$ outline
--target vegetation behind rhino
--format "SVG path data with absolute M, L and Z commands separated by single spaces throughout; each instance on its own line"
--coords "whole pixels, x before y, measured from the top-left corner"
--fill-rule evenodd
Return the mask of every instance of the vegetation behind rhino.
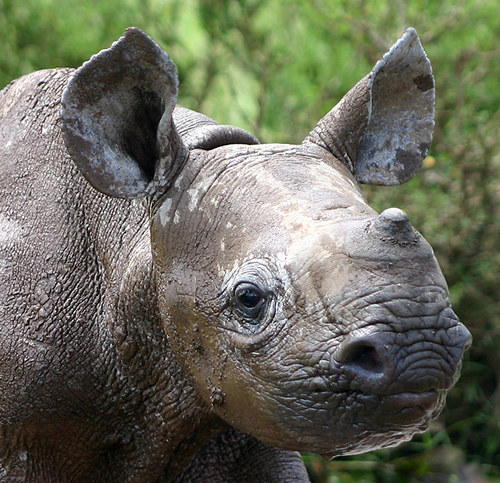
M 1 189 L 0 466 L 1 481 L 274 481 L 309 481 L 297 451 L 334 455 L 353 454 L 399 443 L 426 429 L 443 407 L 445 395 L 457 380 L 461 357 L 471 337 L 450 308 L 446 284 L 428 243 L 413 229 L 403 211 L 391 208 L 378 215 L 367 205 L 356 182 L 393 185 L 406 181 L 416 173 L 429 146 L 433 130 L 434 92 L 431 68 L 414 30 L 409 29 L 368 75 L 317 126 L 301 145 L 260 145 L 252 135 L 176 105 L 177 76 L 174 64 L 158 45 L 138 29 L 131 29 L 113 46 L 95 56 L 75 72 L 67 69 L 37 72 L 13 82 L 0 95 Z

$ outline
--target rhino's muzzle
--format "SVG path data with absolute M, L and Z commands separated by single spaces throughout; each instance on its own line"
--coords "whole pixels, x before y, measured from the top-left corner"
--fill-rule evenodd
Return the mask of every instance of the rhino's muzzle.
M 312 447 L 317 452 L 331 456 L 343 454 L 357 454 L 360 448 L 352 448 L 352 441 L 357 440 L 365 448 L 388 447 L 410 439 L 414 434 L 427 430 L 430 422 L 438 416 L 444 407 L 447 392 L 458 381 L 463 353 L 469 347 L 471 338 L 467 329 L 445 309 L 447 316 L 423 317 L 413 320 L 405 320 L 402 324 L 410 327 L 396 329 L 393 324 L 375 323 L 353 330 L 332 352 L 326 353 L 313 366 L 307 366 L 309 378 L 287 385 L 287 392 L 279 397 L 283 406 L 290 405 L 280 414 L 288 423 L 296 412 L 305 415 L 305 421 L 316 421 L 312 427 L 300 422 L 303 448 Z M 290 404 L 290 392 L 297 396 L 298 402 Z

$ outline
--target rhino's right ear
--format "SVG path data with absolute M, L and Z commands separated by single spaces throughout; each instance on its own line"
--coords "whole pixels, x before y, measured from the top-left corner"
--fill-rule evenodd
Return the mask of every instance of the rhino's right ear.
M 69 153 L 85 177 L 94 188 L 113 197 L 134 198 L 149 195 L 170 184 L 173 178 L 187 158 L 187 151 L 175 129 L 172 119 L 172 113 L 176 104 L 178 80 L 176 67 L 167 54 L 148 35 L 136 28 L 126 29 L 125 35 L 108 49 L 94 56 L 75 72 L 63 95 L 62 110 L 63 136 Z
M 372 72 L 358 83 L 344 97 L 319 123 L 304 141 L 315 143 L 328 150 L 348 167 L 360 183 L 386 185 L 398 185 L 411 179 L 419 169 L 431 143 L 434 126 L 434 105 L 435 97 L 434 82 L 431 66 L 415 30 L 409 29 L 403 35 L 375 66 Z

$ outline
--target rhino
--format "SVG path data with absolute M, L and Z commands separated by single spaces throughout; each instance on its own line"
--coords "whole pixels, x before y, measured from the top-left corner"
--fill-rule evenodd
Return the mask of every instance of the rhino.
M 425 430 L 442 409 L 447 391 L 457 382 L 463 354 L 470 344 L 470 334 L 451 309 L 447 285 L 431 248 L 401 209 L 389 208 L 378 215 L 367 203 L 358 184 L 396 185 L 415 176 L 430 146 L 434 122 L 434 82 L 431 67 L 415 30 L 409 28 L 368 74 L 323 118 L 300 145 L 262 144 L 246 130 L 219 124 L 204 115 L 176 105 L 178 78 L 174 63 L 158 44 L 138 28 L 129 28 L 120 39 L 75 70 L 65 68 L 36 72 L 12 82 L 0 94 L 0 428 L 0 480 L 10 482 L 309 482 L 300 452 L 314 452 L 330 458 L 396 445 Z

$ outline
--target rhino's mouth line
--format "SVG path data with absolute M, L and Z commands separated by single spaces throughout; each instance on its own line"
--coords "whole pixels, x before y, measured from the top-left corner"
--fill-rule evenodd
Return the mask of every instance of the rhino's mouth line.
M 315 403 L 325 407 L 329 406 L 332 397 L 338 401 L 339 398 L 346 401 L 362 403 L 366 408 L 371 407 L 373 412 L 387 415 L 385 419 L 393 419 L 396 415 L 398 418 L 398 422 L 411 424 L 417 422 L 425 420 L 429 420 L 437 416 L 442 409 L 447 391 L 440 389 L 433 389 L 417 392 L 406 391 L 397 393 L 387 394 L 368 392 L 359 390 L 327 391 L 316 389 L 310 393 Z
M 429 390 L 424 392 L 416 393 L 406 392 L 383 397 L 381 401 L 381 406 L 382 412 L 387 412 L 393 420 L 393 424 L 415 427 L 420 432 L 428 429 L 429 422 L 439 415 L 444 406 L 446 391 Z
M 409 392 L 405 392 L 393 395 L 385 396 L 383 398 L 384 403 L 394 407 L 394 413 L 403 415 L 408 413 L 410 411 L 419 411 L 423 413 L 433 413 L 440 405 L 440 403 L 443 398 L 441 394 L 443 391 L 431 390 L 417 393 Z
M 390 401 L 396 403 L 397 400 L 401 405 L 406 405 L 409 407 L 420 405 L 426 405 L 430 402 L 439 399 L 442 393 L 446 393 L 448 391 L 434 389 L 418 392 L 404 391 L 406 392 L 390 393 L 386 394 L 373 392 L 367 392 L 359 390 L 327 391 L 316 389 L 311 394 L 318 394 L 345 395 L 351 397 L 357 395 L 363 397 L 375 397 L 382 401 Z

